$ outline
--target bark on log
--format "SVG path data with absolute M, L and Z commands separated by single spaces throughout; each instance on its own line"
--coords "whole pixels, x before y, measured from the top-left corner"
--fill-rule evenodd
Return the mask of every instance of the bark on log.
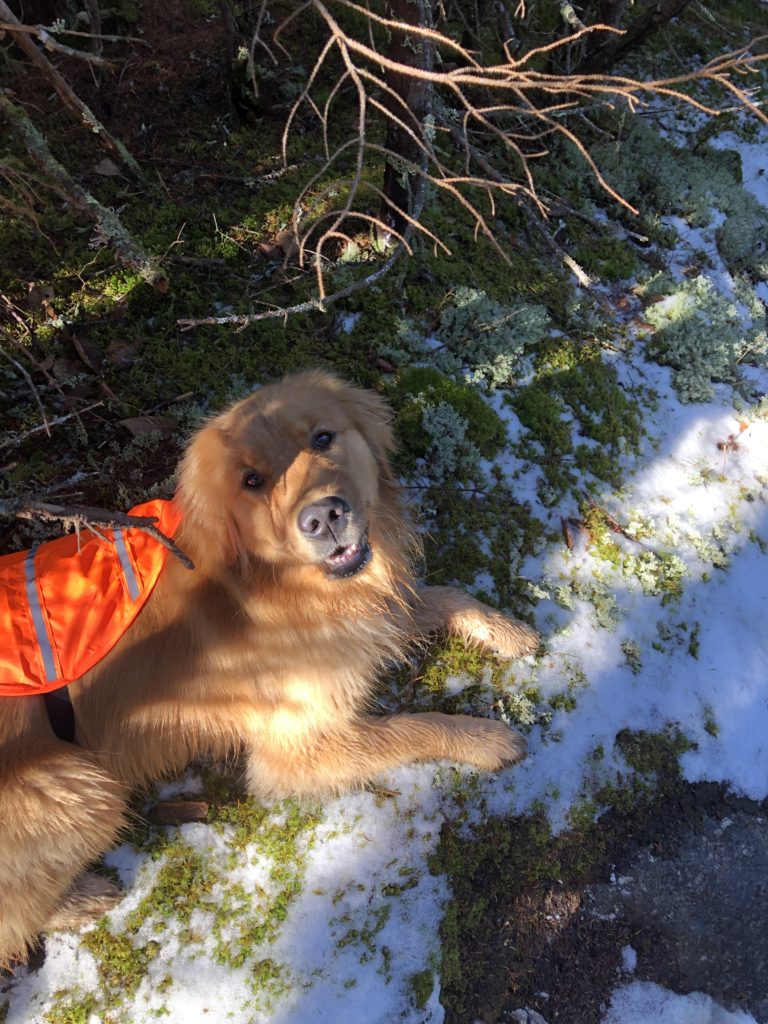
M 104 206 L 82 187 L 55 158 L 49 148 L 45 139 L 22 108 L 14 104 L 4 92 L 0 89 L 0 109 L 39 167 L 69 198 L 72 204 L 92 218 L 105 241 L 110 242 L 120 260 L 137 271 L 143 280 L 162 292 L 168 290 L 168 278 L 156 260 L 145 252 L 132 238 L 114 211 Z

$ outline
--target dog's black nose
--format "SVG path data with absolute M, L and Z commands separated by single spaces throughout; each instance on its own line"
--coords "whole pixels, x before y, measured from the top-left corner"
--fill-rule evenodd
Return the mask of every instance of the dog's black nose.
M 302 534 L 314 540 L 322 540 L 330 538 L 337 539 L 344 527 L 350 508 L 345 500 L 336 496 L 331 496 L 319 500 L 303 508 L 298 515 L 298 527 Z

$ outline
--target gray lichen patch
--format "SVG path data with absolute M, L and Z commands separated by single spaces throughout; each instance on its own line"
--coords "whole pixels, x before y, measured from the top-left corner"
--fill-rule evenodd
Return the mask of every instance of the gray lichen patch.
M 745 359 L 764 366 L 768 358 L 765 307 L 749 311 L 718 291 L 709 277 L 700 275 L 692 280 L 683 282 L 667 297 L 648 307 L 645 315 L 656 331 L 647 351 L 657 362 L 673 367 L 673 383 L 681 402 L 705 402 L 713 397 L 712 382 L 723 382 L 737 385 L 744 379 L 739 366 Z

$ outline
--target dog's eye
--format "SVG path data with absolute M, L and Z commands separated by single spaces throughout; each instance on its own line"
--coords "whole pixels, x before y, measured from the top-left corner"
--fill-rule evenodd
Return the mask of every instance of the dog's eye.
M 312 437 L 312 444 L 315 449 L 320 450 L 326 450 L 331 447 L 335 438 L 335 434 L 329 431 L 319 431 Z
M 249 470 L 244 473 L 243 480 L 243 488 L 251 490 L 257 490 L 263 487 L 265 480 L 264 476 L 255 470 Z

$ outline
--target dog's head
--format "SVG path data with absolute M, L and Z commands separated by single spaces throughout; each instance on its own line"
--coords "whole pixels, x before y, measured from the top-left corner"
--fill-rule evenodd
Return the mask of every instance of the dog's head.
M 317 568 L 329 581 L 347 579 L 362 573 L 376 555 L 377 535 L 382 529 L 382 515 L 391 508 L 394 483 L 387 457 L 393 446 L 389 409 L 379 396 L 345 384 L 330 375 L 315 371 L 295 375 L 261 389 L 208 423 L 193 437 L 181 467 L 178 499 L 186 521 L 208 548 L 206 561 L 233 565 L 239 560 L 256 561 L 271 568 L 296 566 Z

